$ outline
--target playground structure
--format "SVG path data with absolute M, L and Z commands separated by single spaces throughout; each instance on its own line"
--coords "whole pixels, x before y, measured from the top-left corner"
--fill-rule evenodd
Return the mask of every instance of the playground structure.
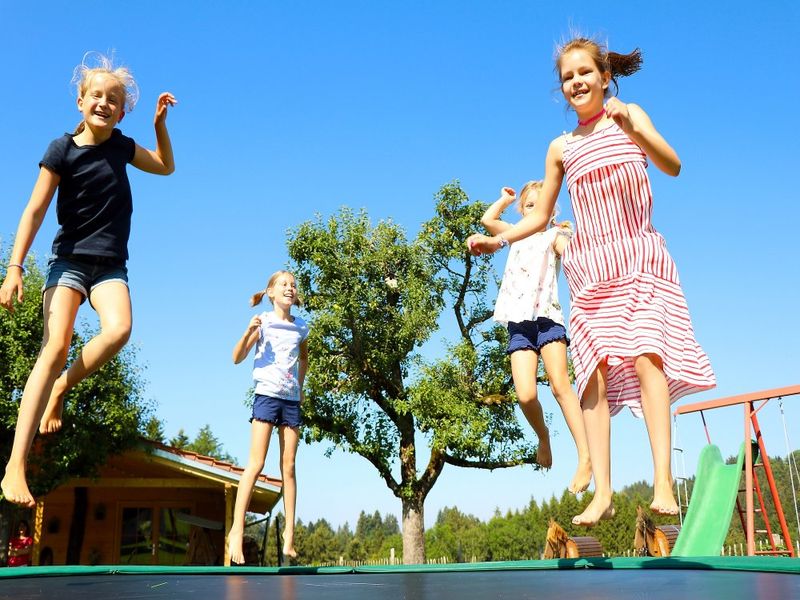
M 674 417 L 681 415 L 699 412 L 702 419 L 708 445 L 701 451 L 692 498 L 685 519 L 681 514 L 682 528 L 672 552 L 676 556 L 706 556 L 717 555 L 728 531 L 731 513 L 735 504 L 744 529 L 748 556 L 763 555 L 781 555 L 796 556 L 794 547 L 774 478 L 766 446 L 757 415 L 769 401 L 800 394 L 800 384 L 681 406 L 675 410 Z M 705 418 L 705 411 L 736 405 L 744 405 L 744 439 L 736 463 L 726 466 L 718 448 L 712 444 Z M 768 491 L 785 545 L 785 549 L 779 548 L 772 530 L 765 500 Z M 770 546 L 769 550 L 756 551 L 755 533 L 766 533 Z M 755 530 L 755 513 L 761 514 L 764 529 Z M 794 474 L 790 455 L 790 468 L 792 487 L 794 491 Z M 744 471 L 744 487 L 739 489 L 742 471 Z M 678 484 L 678 501 L 681 502 L 681 486 Z M 744 509 L 739 495 L 744 493 Z M 674 451 L 683 452 L 678 446 Z M 759 477 L 757 470 L 764 471 Z M 759 508 L 754 507 L 757 499 Z M 766 489 L 762 478 L 766 480 Z

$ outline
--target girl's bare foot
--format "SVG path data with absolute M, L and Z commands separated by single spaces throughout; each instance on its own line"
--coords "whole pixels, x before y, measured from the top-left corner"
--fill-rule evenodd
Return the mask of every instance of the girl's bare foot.
M 54 386 L 39 425 L 39 433 L 44 434 L 54 433 L 62 429 L 62 418 L 65 390 L 60 390 L 58 380 Z
M 539 442 L 536 455 L 536 463 L 540 465 L 541 467 L 549 469 L 552 465 L 552 457 L 549 434 L 549 432 L 539 437 Z
M 283 545 L 282 552 L 285 557 L 293 558 L 297 558 L 298 555 L 294 547 L 293 540 L 293 532 L 291 536 L 287 536 L 284 532 L 283 539 Z
M 239 564 L 244 564 L 245 560 L 243 553 L 243 532 L 237 532 L 232 529 L 229 534 L 229 551 L 231 562 Z
M 31 508 L 35 507 L 36 503 L 28 487 L 24 469 L 13 468 L 7 465 L 5 475 L 0 485 L 4 499 L 10 502 L 19 505 Z
M 578 467 L 568 488 L 568 491 L 573 494 L 578 494 L 587 490 L 591 481 L 592 475 L 591 463 L 588 459 L 579 461 Z
M 600 520 L 607 520 L 615 517 L 615 510 L 611 502 L 610 498 L 607 499 L 595 496 L 583 512 L 572 519 L 572 523 L 579 526 L 592 527 L 596 525 Z
M 649 508 L 655 513 L 662 515 L 677 515 L 679 511 L 677 503 L 673 494 L 671 480 L 666 482 L 654 484 L 654 499 Z

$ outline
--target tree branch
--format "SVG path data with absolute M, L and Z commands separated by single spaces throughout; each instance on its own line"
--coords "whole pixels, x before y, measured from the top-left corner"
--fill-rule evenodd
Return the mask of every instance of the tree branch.
M 460 467 L 473 468 L 478 468 L 492 470 L 502 468 L 508 468 L 528 464 L 535 464 L 535 456 L 530 456 L 523 459 L 512 461 L 471 461 L 455 457 L 446 453 L 442 453 L 443 459 L 445 463 Z
M 464 303 L 469 284 L 472 267 L 472 257 L 467 253 L 465 264 L 465 271 L 458 295 L 454 304 L 453 308 L 462 338 L 472 347 L 474 347 L 469 330 L 465 324 L 461 313 Z

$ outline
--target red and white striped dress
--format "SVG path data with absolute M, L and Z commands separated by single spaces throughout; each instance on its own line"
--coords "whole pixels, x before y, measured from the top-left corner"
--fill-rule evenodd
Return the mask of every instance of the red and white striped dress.
M 563 268 L 568 281 L 571 299 L 570 317 L 571 351 L 579 397 L 583 395 L 589 378 L 601 362 L 606 361 L 608 366 L 607 389 L 609 406 L 612 416 L 627 405 L 638 418 L 642 415 L 640 387 L 632 359 L 647 352 L 661 356 L 672 402 L 685 395 L 714 387 L 715 377 L 708 358 L 696 341 L 677 271 L 663 238 L 652 226 L 652 197 L 645 153 L 615 124 L 582 138 L 565 141 L 563 163 L 577 229 L 563 256 Z

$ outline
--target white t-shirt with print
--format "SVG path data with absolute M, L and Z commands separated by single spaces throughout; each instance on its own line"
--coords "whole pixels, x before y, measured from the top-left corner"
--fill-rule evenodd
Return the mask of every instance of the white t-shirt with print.
M 299 401 L 301 392 L 298 380 L 298 362 L 300 345 L 308 336 L 309 328 L 305 321 L 296 315 L 291 322 L 278 319 L 273 311 L 262 313 L 259 337 L 256 347 L 253 374 L 255 385 L 255 393 L 291 401 Z
M 557 281 L 560 268 L 560 258 L 552 248 L 557 235 L 572 236 L 572 230 L 564 226 L 557 226 L 529 236 L 511 244 L 509 254 L 494 311 L 494 320 L 507 326 L 508 322 L 520 322 L 544 317 L 562 325 L 564 324 L 562 308 L 559 302 Z

